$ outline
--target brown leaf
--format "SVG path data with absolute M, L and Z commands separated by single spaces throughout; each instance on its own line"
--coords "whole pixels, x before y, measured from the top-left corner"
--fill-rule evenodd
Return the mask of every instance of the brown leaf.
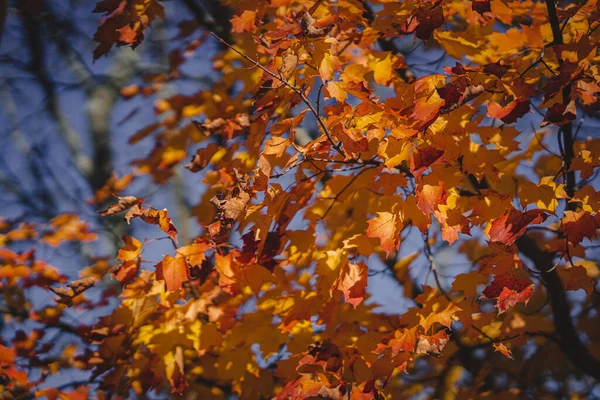
M 307 10 L 302 16 L 300 25 L 304 35 L 310 38 L 316 38 L 324 36 L 328 34 L 332 30 L 334 26 L 333 24 L 320 28 L 315 27 L 316 20 L 312 16 Z
M 105 210 L 99 211 L 100 215 L 107 216 L 115 214 L 129 209 L 135 206 L 139 207 L 144 201 L 144 199 L 141 199 L 134 196 L 118 197 L 117 195 L 118 203 L 110 206 Z

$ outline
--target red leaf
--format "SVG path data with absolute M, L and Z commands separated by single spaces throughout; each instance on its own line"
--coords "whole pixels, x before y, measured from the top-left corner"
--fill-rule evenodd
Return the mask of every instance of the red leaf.
M 491 227 L 488 233 L 491 240 L 497 242 L 501 242 L 510 245 L 514 243 L 525 231 L 529 225 L 538 224 L 545 221 L 548 215 L 544 211 L 536 209 L 525 212 L 522 212 L 515 209 L 512 209 L 502 216 L 496 219 L 491 223 Z
M 563 125 L 572 121 L 576 119 L 576 109 L 575 102 L 571 101 L 567 106 L 561 103 L 557 103 L 548 109 L 543 121 L 540 126 L 544 127 L 549 124 L 558 125 Z
M 584 238 L 590 239 L 596 236 L 596 231 L 600 226 L 598 226 L 594 217 L 587 211 L 573 212 L 575 211 L 565 211 L 565 215 L 562 220 L 562 224 L 560 230 L 563 233 L 567 236 L 569 242 L 575 245 L 579 244 Z
M 490 0 L 473 0 L 472 3 L 472 9 L 480 14 L 484 14 L 486 12 L 490 12 L 491 10 Z
M 529 112 L 530 104 L 530 99 L 515 99 L 504 107 L 492 101 L 488 102 L 487 115 L 493 118 L 501 119 L 504 123 L 509 124 L 514 122 Z
M 489 286 L 485 288 L 482 293 L 484 298 L 495 298 L 497 301 L 496 305 L 500 313 L 505 312 L 509 307 L 513 307 L 516 303 L 521 302 L 527 303 L 533 292 L 534 282 L 527 278 L 521 279 L 516 277 L 511 273 L 507 273 L 509 274 L 497 275 Z
M 136 259 L 138 260 L 134 260 L 124 261 L 118 268 L 118 269 L 113 272 L 113 275 L 121 284 L 123 286 L 130 282 L 137 276 L 141 262 L 140 258 Z
M 413 175 L 418 179 L 423 173 L 426 170 L 432 165 L 436 163 L 441 162 L 443 157 L 444 151 L 431 146 L 415 151 L 412 155 L 410 162 L 410 170 Z

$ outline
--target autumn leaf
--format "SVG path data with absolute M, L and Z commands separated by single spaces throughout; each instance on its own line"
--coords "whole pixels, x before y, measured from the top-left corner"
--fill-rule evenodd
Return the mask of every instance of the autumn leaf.
M 388 256 L 392 251 L 397 249 L 399 244 L 399 238 L 400 230 L 399 219 L 397 215 L 389 212 L 378 212 L 376 217 L 369 220 L 368 222 L 367 237 L 379 238 L 381 248 Z
M 191 162 L 184 166 L 191 172 L 197 172 L 202 170 L 208 165 L 212 163 L 214 164 L 220 161 L 227 152 L 225 148 L 219 147 L 217 144 L 211 143 L 204 148 L 198 149 L 196 153 L 192 158 Z
M 595 283 L 594 279 L 588 275 L 588 270 L 583 266 L 579 265 L 575 265 L 568 268 L 559 269 L 558 273 L 562 280 L 566 290 L 578 290 L 583 289 L 588 296 L 593 292 Z
M 495 276 L 494 279 L 490 285 L 484 289 L 482 293 L 483 297 L 497 300 L 496 305 L 500 314 L 505 312 L 510 308 L 520 302 L 527 303 L 533 292 L 534 282 L 527 278 L 517 278 L 511 273 Z
M 257 14 L 256 11 L 244 10 L 241 15 L 233 17 L 231 21 L 232 27 L 233 32 L 239 33 L 246 32 L 251 32 L 256 29 L 255 22 Z
M 423 335 L 419 336 L 417 344 L 415 351 L 416 354 L 440 354 L 446 345 L 449 340 L 449 334 L 442 330 L 431 336 Z
M 564 212 L 564 216 L 561 222 L 560 232 L 566 235 L 568 241 L 574 245 L 578 245 L 586 238 L 591 239 L 596 237 L 596 231 L 600 227 L 596 219 L 587 211 L 581 211 L 577 212 L 568 210 Z
M 508 358 L 514 360 L 514 358 L 510 349 L 503 343 L 495 343 L 493 344 L 494 350 L 495 352 L 499 352 L 501 353 Z
M 99 211 L 100 215 L 107 216 L 122 212 L 123 211 L 133 209 L 133 211 L 128 212 L 125 218 L 129 221 L 133 214 L 137 213 L 141 208 L 141 206 L 145 199 L 140 199 L 134 196 L 127 196 L 125 197 L 117 197 L 118 203 L 110 206 L 105 210 Z
M 140 267 L 141 263 L 141 259 L 139 257 L 138 259 L 130 260 L 123 261 L 112 273 L 115 278 L 124 286 L 132 281 L 138 274 Z
M 431 165 L 441 162 L 444 154 L 444 150 L 441 150 L 431 146 L 414 151 L 410 160 L 410 170 L 412 174 L 416 177 L 420 177 Z
M 305 11 L 301 18 L 300 24 L 302 31 L 306 37 L 312 38 L 316 38 L 321 37 L 326 35 L 333 29 L 334 25 L 332 24 L 322 27 L 317 27 L 315 18 L 311 15 L 309 11 Z
M 515 209 L 511 209 L 502 216 L 492 221 L 488 233 L 491 240 L 504 243 L 509 245 L 514 243 L 520 236 L 524 234 L 528 226 L 544 222 L 548 216 L 543 210 L 531 210 L 524 212 L 519 211 Z
M 50 287 L 49 289 L 54 293 L 58 295 L 59 297 L 57 301 L 67 305 L 71 305 L 74 298 L 90 288 L 96 283 L 96 278 L 90 277 L 77 280 L 70 283 L 65 287 L 54 288 Z
M 334 56 L 329 53 L 325 53 L 324 57 L 319 66 L 319 73 L 323 82 L 333 79 L 335 73 L 341 69 L 341 64 L 338 57 Z
M 53 247 L 58 247 L 63 241 L 75 241 L 88 242 L 96 239 L 97 235 L 89 231 L 88 223 L 80 220 L 78 216 L 74 214 L 63 214 L 50 220 L 50 230 L 42 235 L 41 241 Z
M 160 229 L 164 232 L 176 243 L 178 243 L 177 236 L 177 231 L 172 221 L 168 215 L 168 211 L 166 209 L 162 210 L 149 209 L 143 211 L 142 215 L 140 216 L 146 223 L 158 225 Z
M 488 102 L 487 114 L 488 116 L 502 120 L 504 123 L 509 124 L 515 122 L 519 118 L 523 117 L 529 111 L 530 107 L 530 99 L 515 99 L 505 106 L 504 107 L 492 101 Z
M 173 257 L 166 255 L 161 262 L 156 265 L 156 278 L 165 282 L 166 291 L 175 291 L 181 288 L 183 283 L 190 280 L 189 272 L 189 268 L 184 258 L 180 257 Z
M 123 236 L 123 240 L 125 244 L 118 252 L 117 259 L 124 261 L 129 261 L 133 260 L 138 257 L 141 251 L 142 247 L 142 243 L 136 239 L 132 237 L 128 236 Z
M 364 299 L 366 293 L 368 270 L 367 265 L 363 262 L 356 264 L 348 263 L 343 269 L 337 281 L 334 285 L 334 288 L 341 291 L 344 296 L 344 301 L 351 304 L 356 308 Z

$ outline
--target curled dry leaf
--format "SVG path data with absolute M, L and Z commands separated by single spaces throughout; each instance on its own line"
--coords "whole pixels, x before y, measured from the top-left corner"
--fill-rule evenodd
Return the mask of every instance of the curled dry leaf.
M 60 297 L 56 300 L 60 303 L 66 304 L 68 305 L 72 304 L 72 299 L 85 291 L 94 285 L 96 281 L 96 278 L 92 277 L 77 280 L 69 284 L 65 287 L 54 288 L 50 287 L 49 289 Z
M 282 79 L 286 81 L 290 79 L 294 72 L 297 66 L 298 62 L 298 56 L 292 48 L 288 48 L 282 55 L 282 65 L 279 73 Z
M 301 21 L 301 28 L 305 36 L 312 38 L 316 38 L 321 37 L 326 35 L 333 29 L 334 25 L 332 24 L 326 26 L 322 28 L 315 27 L 316 20 L 308 11 L 303 14 Z
M 127 210 L 131 209 L 133 207 L 139 208 L 144 201 L 144 199 L 135 197 L 136 196 L 132 196 L 118 197 L 117 195 L 118 203 L 110 206 L 107 209 L 99 211 L 100 215 L 104 216 L 108 216 Z

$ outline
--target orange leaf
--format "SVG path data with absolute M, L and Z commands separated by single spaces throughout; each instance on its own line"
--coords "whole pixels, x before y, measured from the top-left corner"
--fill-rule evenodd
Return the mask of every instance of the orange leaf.
M 506 347 L 503 343 L 494 343 L 493 346 L 495 351 L 501 353 L 508 358 L 515 360 L 510 349 Z
M 162 210 L 149 209 L 144 211 L 141 217 L 144 221 L 150 224 L 154 224 L 158 225 L 160 229 L 166 233 L 176 243 L 178 243 L 177 238 L 177 231 L 168 215 L 168 211 L 166 209 Z
M 378 212 L 376 217 L 369 220 L 368 223 L 367 236 L 380 239 L 380 248 L 385 251 L 388 256 L 393 250 L 398 249 L 399 243 L 400 225 L 398 216 L 389 212 Z
M 335 289 L 339 290 L 343 293 L 345 302 L 352 304 L 355 308 L 363 301 L 366 294 L 368 267 L 362 260 L 359 264 L 354 264 L 350 263 L 345 266 L 335 285 Z
M 256 11 L 244 10 L 242 14 L 238 16 L 233 17 L 231 20 L 232 27 L 232 31 L 237 33 L 248 32 L 254 31 L 256 29 L 255 22 L 257 14 Z
M 140 257 L 136 260 L 132 260 L 124 261 L 113 273 L 113 275 L 121 284 L 123 286 L 132 281 L 138 274 L 141 262 Z
M 123 236 L 122 238 L 125 244 L 118 252 L 117 259 L 124 261 L 129 261 L 133 260 L 138 257 L 141 251 L 142 247 L 142 242 L 141 242 L 134 238 L 129 236 Z
M 166 255 L 163 260 L 156 265 L 156 275 L 157 279 L 165 281 L 166 289 L 168 291 L 174 291 L 180 289 L 183 283 L 190 279 L 188 266 L 184 258 L 180 257 L 173 257 Z
M 501 119 L 504 123 L 509 124 L 514 122 L 529 112 L 530 104 L 530 100 L 528 99 L 523 100 L 517 99 L 509 103 L 507 106 L 503 107 L 496 103 L 492 101 L 488 102 L 487 115 L 493 118 Z

